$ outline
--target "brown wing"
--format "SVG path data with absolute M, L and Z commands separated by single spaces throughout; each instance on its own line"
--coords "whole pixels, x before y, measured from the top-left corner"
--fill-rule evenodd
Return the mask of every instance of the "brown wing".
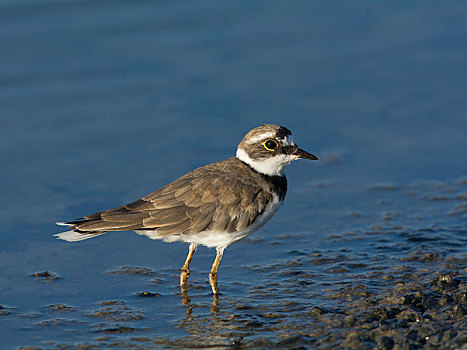
M 197 169 L 185 175 L 159 190 L 148 195 L 139 200 L 120 207 L 104 211 L 84 217 L 69 224 L 79 232 L 99 232 L 129 230 L 156 230 L 158 234 L 165 235 L 176 233 L 197 233 L 205 230 L 234 232 L 243 230 L 254 221 L 258 213 L 263 212 L 266 206 L 272 199 L 272 193 L 262 186 L 261 182 L 255 181 L 252 171 L 247 165 L 239 164 L 237 160 L 232 158 L 221 162 L 208 165 Z

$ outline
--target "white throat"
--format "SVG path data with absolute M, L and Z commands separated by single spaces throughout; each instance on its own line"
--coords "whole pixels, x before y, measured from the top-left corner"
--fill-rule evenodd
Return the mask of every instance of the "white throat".
M 284 176 L 284 171 L 285 167 L 293 161 L 297 159 L 297 157 L 292 155 L 285 155 L 283 154 L 268 158 L 258 160 L 254 160 L 248 156 L 248 155 L 243 149 L 237 148 L 236 157 L 242 161 L 250 166 L 259 173 L 271 176 Z

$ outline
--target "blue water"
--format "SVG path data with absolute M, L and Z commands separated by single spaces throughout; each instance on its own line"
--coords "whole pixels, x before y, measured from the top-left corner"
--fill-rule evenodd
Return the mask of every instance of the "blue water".
M 235 336 L 216 331 L 207 276 L 215 251 L 199 249 L 192 264 L 190 299 L 203 322 L 191 322 L 177 286 L 178 270 L 185 259 L 186 245 L 154 242 L 130 232 L 113 233 L 72 245 L 50 236 L 61 230 L 53 222 L 72 219 L 138 199 L 196 167 L 233 156 L 237 144 L 248 130 L 264 123 L 278 123 L 292 130 L 297 144 L 321 158 L 319 162 L 298 162 L 288 168 L 289 192 L 284 206 L 272 221 L 258 233 L 226 250 L 219 273 L 220 311 L 233 312 L 238 304 L 254 304 L 255 309 L 272 311 L 293 283 L 263 301 L 253 291 L 277 282 L 288 284 L 283 274 L 294 270 L 284 265 L 295 253 L 338 256 L 341 249 L 350 249 L 349 258 L 366 260 L 362 254 L 379 254 L 382 248 L 389 259 L 398 259 L 402 245 L 410 252 L 422 248 L 460 256 L 467 253 L 465 201 L 467 169 L 467 3 L 459 1 L 402 2 L 258 1 L 66 1 L 0 2 L 0 199 L 3 204 L 0 214 L 0 304 L 7 313 L 0 316 L 0 337 L 5 348 L 97 341 L 99 328 L 128 321 L 150 339 L 207 341 L 201 334 L 210 334 L 214 343 L 228 342 Z M 308 273 L 316 273 L 314 291 L 303 295 L 303 303 L 325 306 L 331 302 L 322 297 L 327 285 L 346 278 L 311 266 L 302 268 Z M 123 301 L 142 320 L 95 319 L 91 314 L 109 300 Z M 387 213 L 396 213 L 389 221 L 405 229 L 382 243 L 366 233 L 373 226 L 387 223 Z M 431 226 L 447 232 L 443 242 L 423 243 L 405 238 Z M 124 265 L 152 268 L 153 276 L 109 274 Z M 51 271 L 61 278 L 50 280 L 31 277 L 34 272 Z M 69 312 L 51 311 L 47 306 L 60 303 L 76 308 Z M 163 295 L 152 299 L 138 297 L 134 293 L 147 290 Z M 271 335 L 265 326 L 246 336 Z M 354 231 L 360 239 L 341 240 Z M 40 323 L 58 319 L 55 325 Z M 249 320 L 248 312 L 239 316 Z

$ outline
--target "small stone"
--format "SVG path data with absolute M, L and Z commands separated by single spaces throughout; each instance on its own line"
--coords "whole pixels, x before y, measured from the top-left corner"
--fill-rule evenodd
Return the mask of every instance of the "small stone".
M 362 342 L 362 340 L 360 336 L 357 331 L 350 331 L 346 336 L 345 341 L 346 347 L 354 348 L 359 349 L 357 348 L 361 348 Z
M 146 291 L 142 291 L 135 294 L 139 295 L 137 296 L 146 297 L 161 297 L 161 294 L 157 293 L 154 293 Z
M 326 313 L 326 312 L 328 312 L 323 309 L 316 306 L 313 306 L 308 312 L 309 315 L 314 316 L 320 316 Z
M 74 308 L 70 306 L 63 304 L 52 304 L 48 306 L 49 309 L 57 311 L 74 311 Z
M 454 295 L 453 299 L 457 304 L 462 305 L 466 305 L 467 303 L 467 292 L 465 291 L 459 291 Z
M 356 321 L 356 320 L 355 316 L 351 315 L 350 315 L 346 317 L 345 317 L 344 321 L 344 325 L 347 327 L 353 327 L 355 325 Z

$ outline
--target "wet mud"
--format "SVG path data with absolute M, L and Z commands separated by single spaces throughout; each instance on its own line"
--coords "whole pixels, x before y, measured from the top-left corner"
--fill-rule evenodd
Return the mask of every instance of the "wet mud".
M 206 273 L 194 270 L 189 280 L 187 292 L 180 292 L 177 287 L 179 270 L 174 266 L 163 268 L 125 265 L 101 272 L 117 284 L 121 283 L 126 297 L 95 302 L 87 308 L 57 302 L 29 312 L 5 305 L 0 305 L 0 316 L 22 319 L 36 329 L 46 329 L 73 334 L 84 332 L 85 340 L 71 342 L 44 340 L 36 347 L 24 346 L 20 349 L 129 348 L 158 349 L 162 348 L 303 349 L 464 349 L 467 343 L 467 235 L 465 203 L 466 180 L 458 180 L 451 183 L 419 183 L 406 186 L 391 184 L 376 184 L 361 190 L 361 199 L 371 198 L 375 205 L 355 209 L 339 215 L 342 226 L 354 221 L 354 229 L 338 231 L 328 226 L 322 228 L 322 240 L 310 245 L 310 234 L 306 232 L 277 233 L 272 239 L 260 235 L 247 238 L 244 243 L 248 250 L 256 249 L 271 252 L 271 257 L 255 263 L 240 266 L 230 263 L 221 267 L 219 285 L 222 293 L 215 297 L 211 295 Z M 58 275 L 65 275 L 63 271 L 31 273 L 39 288 L 47 288 L 50 282 L 68 283 L 66 276 L 57 280 Z M 310 192 L 328 191 L 337 185 L 318 186 L 310 184 Z

